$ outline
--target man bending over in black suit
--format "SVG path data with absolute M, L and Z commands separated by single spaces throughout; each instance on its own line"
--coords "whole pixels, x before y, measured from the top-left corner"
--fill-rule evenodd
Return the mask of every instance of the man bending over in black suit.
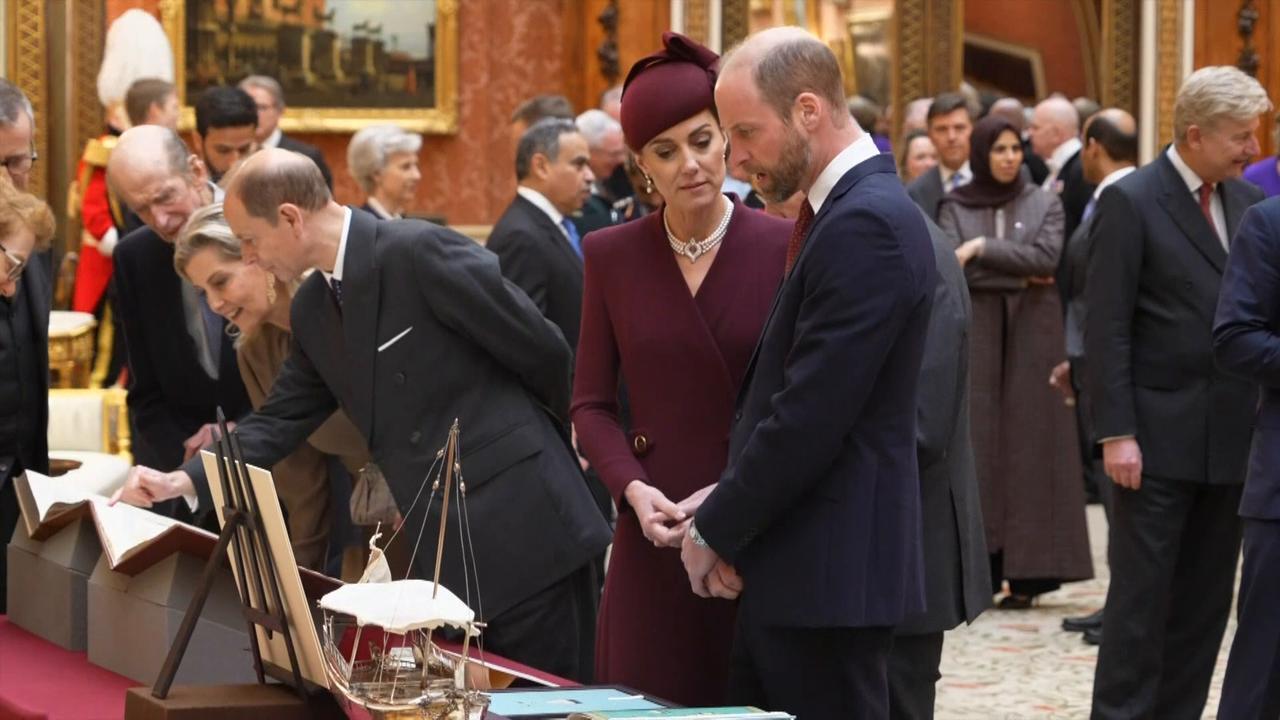
M 402 511 L 408 511 L 456 417 L 462 429 L 469 512 L 477 573 L 466 579 L 460 552 L 446 551 L 441 583 L 472 603 L 485 622 L 485 648 L 517 661 L 580 681 L 589 680 L 594 645 L 595 585 L 590 561 L 610 543 L 610 529 L 593 502 L 567 441 L 570 353 L 559 331 L 518 288 L 501 278 L 497 257 L 464 236 L 422 221 L 382 221 L 334 203 L 316 165 L 300 154 L 270 148 L 251 157 L 229 180 L 225 208 L 228 223 L 241 240 L 245 258 L 289 282 L 315 267 L 296 293 L 292 306 L 293 349 L 263 406 L 237 427 L 247 462 L 268 468 L 289 453 L 340 405 L 363 433 Z M 173 473 L 135 467 L 119 496 L 137 505 L 182 494 L 197 494 L 199 509 L 211 504 L 199 457 Z M 418 573 L 431 578 L 435 551 L 427 546 L 418 548 Z M 421 527 L 425 502 L 405 519 L 409 527 Z M 439 522 L 438 502 L 428 524 Z

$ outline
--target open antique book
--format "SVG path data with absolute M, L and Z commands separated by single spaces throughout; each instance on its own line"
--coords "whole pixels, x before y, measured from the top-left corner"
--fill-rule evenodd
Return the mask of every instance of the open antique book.
M 57 477 L 50 477 L 29 471 L 13 480 L 27 534 L 34 539 L 43 541 L 68 525 L 82 518 L 91 518 L 96 527 L 103 550 L 112 569 L 127 574 L 134 574 L 173 553 L 181 551 L 205 557 L 212 553 L 217 541 L 217 536 L 193 526 L 122 502 L 112 506 L 108 504 L 108 498 L 124 479 L 116 473 L 91 472 L 89 468 L 81 468 Z

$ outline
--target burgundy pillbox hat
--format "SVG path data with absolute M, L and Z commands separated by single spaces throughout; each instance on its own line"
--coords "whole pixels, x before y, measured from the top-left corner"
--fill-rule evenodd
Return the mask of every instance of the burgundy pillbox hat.
M 679 33 L 667 32 L 663 34 L 663 49 L 636 62 L 631 68 L 625 81 L 621 103 L 621 123 L 627 145 L 637 154 L 652 139 L 671 127 L 714 105 L 714 87 L 717 76 L 719 56 L 709 49 Z

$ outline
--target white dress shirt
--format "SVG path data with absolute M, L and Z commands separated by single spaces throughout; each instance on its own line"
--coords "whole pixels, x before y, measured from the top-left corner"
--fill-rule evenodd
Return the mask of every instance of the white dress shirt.
M 1046 190 L 1057 192 L 1056 184 L 1062 168 L 1073 155 L 1080 151 L 1083 143 L 1076 137 L 1072 137 L 1062 143 L 1051 153 L 1050 157 L 1045 159 L 1046 164 L 1050 171 L 1041 187 Z
M 939 162 L 938 167 L 944 193 L 954 189 L 948 186 L 953 176 L 958 176 L 956 188 L 967 184 L 972 180 L 972 173 L 969 162 L 967 159 L 964 164 L 957 169 L 953 170 Z
M 880 152 L 869 133 L 864 133 L 860 138 L 849 145 L 833 158 L 818 176 L 807 193 L 807 199 L 816 215 L 840 179 L 851 169 L 868 159 L 878 156 Z
M 262 148 L 274 148 L 278 147 L 282 137 L 282 132 L 278 125 L 273 131 L 262 143 Z
M 569 236 L 567 231 L 563 225 L 564 216 L 544 195 L 537 191 L 524 186 L 517 186 L 517 193 L 544 212 L 560 230 L 565 239 L 569 241 Z
M 343 279 L 343 272 L 346 248 L 349 234 L 352 215 L 352 210 L 348 207 L 344 206 L 344 218 L 343 225 L 334 266 L 332 272 L 321 271 L 327 283 L 332 287 L 332 280 L 336 279 L 341 282 Z
M 1200 204 L 1199 191 L 1204 182 L 1186 163 L 1180 156 L 1175 144 L 1171 144 L 1167 151 L 1167 155 L 1192 195 L 1193 200 L 1198 208 Z M 1213 218 L 1213 224 L 1219 240 L 1225 248 L 1227 244 L 1227 226 L 1224 209 L 1220 193 L 1215 188 L 1211 195 L 1210 206 L 1210 212 Z

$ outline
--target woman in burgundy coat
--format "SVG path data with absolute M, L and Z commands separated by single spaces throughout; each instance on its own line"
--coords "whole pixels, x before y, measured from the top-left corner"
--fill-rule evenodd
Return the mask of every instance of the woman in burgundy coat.
M 583 243 L 585 268 L 582 328 L 577 354 L 572 417 L 583 452 L 611 492 L 620 509 L 599 617 L 595 666 L 596 682 L 622 684 L 687 705 L 721 705 L 726 687 L 735 603 L 693 595 L 678 550 L 688 519 L 725 467 L 735 398 L 782 277 L 791 222 L 767 216 L 719 192 L 725 175 L 725 140 L 713 111 L 716 54 L 681 35 L 666 33 L 663 50 L 638 62 L 629 73 L 622 100 L 621 120 L 626 139 L 647 179 L 666 201 L 661 212 L 589 234 Z M 632 431 L 624 433 L 618 417 L 618 385 L 626 381 Z M 737 579 L 731 568 L 721 568 L 725 577 Z

